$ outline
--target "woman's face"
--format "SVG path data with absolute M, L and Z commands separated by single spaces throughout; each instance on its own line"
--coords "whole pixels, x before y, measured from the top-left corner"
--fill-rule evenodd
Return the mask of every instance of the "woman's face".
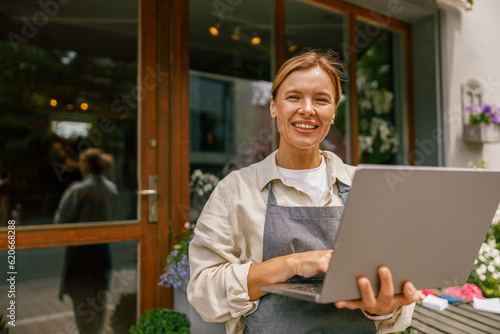
M 329 74 L 318 66 L 310 69 L 294 71 L 285 78 L 278 89 L 275 99 L 271 98 L 271 103 L 270 107 L 271 117 L 277 117 L 277 124 L 280 135 L 280 146 L 279 148 L 282 153 L 292 153 L 297 150 L 318 150 L 320 142 L 325 138 L 334 119 L 336 102 L 334 99 L 335 95 L 335 91 L 333 82 Z

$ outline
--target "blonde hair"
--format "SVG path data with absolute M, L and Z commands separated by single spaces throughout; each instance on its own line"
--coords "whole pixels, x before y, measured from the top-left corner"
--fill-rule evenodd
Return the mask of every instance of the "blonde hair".
M 342 95 L 340 79 L 345 77 L 345 69 L 343 63 L 338 58 L 336 53 L 330 50 L 320 51 L 322 50 L 305 50 L 298 55 L 286 61 L 280 68 L 274 79 L 272 87 L 272 96 L 274 100 L 281 84 L 286 78 L 290 74 L 295 71 L 314 68 L 315 67 L 319 67 L 329 74 L 334 85 L 335 104 L 338 104 Z
M 85 163 L 87 168 L 90 173 L 97 175 L 108 173 L 113 167 L 113 157 L 109 154 L 104 153 L 101 149 L 95 148 L 89 148 L 80 154 L 79 158 L 81 162 Z

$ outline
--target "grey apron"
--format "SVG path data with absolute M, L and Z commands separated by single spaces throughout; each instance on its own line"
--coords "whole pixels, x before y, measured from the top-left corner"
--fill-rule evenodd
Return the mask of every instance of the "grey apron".
M 258 309 L 253 313 L 240 319 L 245 323 L 245 333 L 354 333 L 359 334 L 376 332 L 373 321 L 366 318 L 360 310 L 337 309 L 333 304 L 317 304 L 275 294 L 268 294 L 261 297 Z M 263 261 L 279 256 L 314 250 L 324 250 L 333 249 L 344 208 L 343 206 L 316 207 L 285 207 L 277 205 L 270 183 L 263 242 Z M 340 194 L 345 204 L 348 195 L 349 187 L 337 182 Z M 297 276 L 287 281 L 299 281 L 305 279 Z

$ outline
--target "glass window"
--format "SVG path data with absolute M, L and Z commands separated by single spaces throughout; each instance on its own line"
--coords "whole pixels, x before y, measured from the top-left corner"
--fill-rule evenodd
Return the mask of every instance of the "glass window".
M 287 0 L 285 5 L 286 11 L 286 21 L 285 25 L 286 45 L 287 58 L 294 56 L 303 50 L 308 48 L 334 51 L 345 64 L 348 60 L 343 52 L 343 43 L 347 40 L 346 31 L 347 17 L 332 10 L 320 6 L 297 0 Z M 320 148 L 324 150 L 329 150 L 333 152 L 346 162 L 350 159 L 349 131 L 347 114 L 349 110 L 348 101 L 348 86 L 347 82 L 342 82 L 342 98 L 338 105 L 336 113 L 335 123 L 331 128 L 328 135 L 322 143 Z
M 190 0 L 189 32 L 190 46 L 190 121 L 191 167 L 193 171 L 199 169 L 222 176 L 230 170 L 260 160 L 271 151 L 273 136 L 272 123 L 269 113 L 271 69 L 271 3 L 265 0 L 221 2 L 208 2 L 200 0 Z
M 78 333 L 78 327 L 87 329 L 81 333 L 99 333 L 98 328 L 102 328 L 102 333 L 129 333 L 128 329 L 136 322 L 137 306 L 137 242 L 119 242 L 119 243 L 36 249 L 16 250 L 15 273 L 6 277 L 15 279 L 10 281 L 3 278 L 0 283 L 1 292 L 0 305 L 3 320 L 15 320 L 15 327 L 8 325 L 11 334 L 68 333 Z M 8 252 L 4 251 L 0 253 L 1 263 L 7 263 Z M 15 319 L 5 317 L 11 313 L 9 312 L 13 300 Z
M 88 175 L 99 173 L 94 169 L 83 171 L 78 157 L 88 148 L 98 148 L 107 154 L 102 171 L 117 189 L 118 205 L 111 215 L 74 217 L 59 223 L 86 221 L 123 220 L 137 219 L 137 108 L 138 0 L 126 0 L 116 8 L 104 2 L 89 7 L 82 1 L 60 2 L 10 2 L 1 24 L 6 33 L 0 41 L 0 148 L 0 216 L 3 225 L 11 217 L 21 225 L 52 224 L 63 194 L 72 183 Z
M 356 29 L 356 50 L 358 60 L 356 78 L 358 93 L 359 127 L 359 151 L 361 163 L 388 164 L 396 164 L 403 154 L 402 140 L 403 136 L 403 100 L 404 84 L 401 78 L 403 70 L 398 66 L 401 57 L 398 53 L 400 49 L 400 38 L 399 33 L 393 32 L 368 23 L 358 22 Z

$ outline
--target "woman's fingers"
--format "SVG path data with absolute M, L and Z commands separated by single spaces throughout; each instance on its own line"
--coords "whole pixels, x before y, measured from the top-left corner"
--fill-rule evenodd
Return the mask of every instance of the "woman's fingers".
M 300 253 L 295 253 L 290 255 L 295 263 L 295 274 L 305 277 L 310 277 L 319 274 L 327 272 L 329 267 L 330 261 L 334 250 L 325 250 L 323 251 L 315 251 Z
M 404 305 L 408 305 L 421 299 L 421 295 L 411 282 L 406 282 L 404 285 L 403 290 L 403 294 L 398 295 L 401 304 Z
M 358 284 L 360 291 L 362 299 L 362 303 L 364 307 L 364 309 L 371 309 L 377 306 L 378 301 L 374 294 L 370 281 L 365 277 L 362 277 L 358 279 Z
M 394 285 L 392 275 L 390 271 L 387 267 L 381 266 L 378 271 L 380 280 L 380 288 L 378 296 L 375 296 L 371 283 L 365 276 L 358 279 L 358 284 L 361 295 L 361 300 L 351 301 L 340 301 L 335 303 L 336 308 L 362 309 L 372 314 L 388 314 L 402 306 L 410 304 L 419 300 L 420 298 L 420 294 L 415 288 L 411 282 L 406 282 L 403 288 L 403 293 L 395 295 L 394 292 Z
M 394 308 L 393 301 L 394 303 L 394 288 L 392 275 L 390 271 L 387 267 L 381 266 L 378 271 L 381 284 L 379 294 L 377 299 L 378 303 L 372 312 L 368 308 L 367 310 L 368 312 L 376 314 L 386 314 L 391 312 Z

